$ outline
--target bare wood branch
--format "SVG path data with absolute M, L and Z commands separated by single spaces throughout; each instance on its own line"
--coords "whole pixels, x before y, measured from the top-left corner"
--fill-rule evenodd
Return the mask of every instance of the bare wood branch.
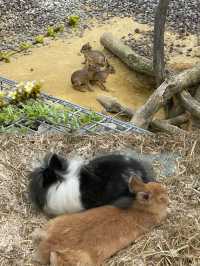
M 175 126 L 176 123 L 180 125 L 183 123 L 187 122 L 189 115 L 187 114 L 183 114 L 185 115 L 178 116 L 175 118 L 174 118 L 167 120 L 153 120 L 151 123 L 151 127 L 154 128 L 164 131 L 168 133 L 175 134 L 185 133 L 185 131 Z M 116 100 L 118 99 L 108 96 L 99 96 L 98 98 L 97 96 L 97 101 L 104 107 L 107 112 L 118 113 L 122 112 L 130 118 L 134 115 L 135 111 L 131 109 L 123 106 Z M 117 105 L 117 109 L 116 107 Z
M 200 101 L 200 85 L 199 85 L 196 90 L 194 97 L 199 103 Z
M 131 121 L 133 123 L 140 127 L 144 128 L 148 128 L 149 124 L 152 120 L 153 116 L 166 102 L 169 99 L 175 94 L 176 94 L 189 87 L 199 83 L 200 81 L 200 64 L 198 64 L 198 65 L 175 76 L 170 78 L 169 80 L 165 80 L 154 92 L 143 106 L 137 110 Z
M 187 122 L 189 121 L 187 120 L 189 120 L 191 116 L 190 113 L 186 112 L 184 113 L 179 115 L 175 117 L 165 120 L 166 122 L 172 125 L 177 125 L 175 126 L 181 125 Z
M 195 117 L 200 119 L 200 104 L 196 99 L 192 97 L 188 91 L 185 90 L 181 92 L 180 95 L 181 102 L 185 109 L 189 112 Z
M 171 123 L 165 122 L 168 120 L 158 120 L 156 119 L 152 121 L 152 123 L 153 127 L 158 129 L 167 133 L 176 134 L 185 134 L 188 133 L 184 130 L 176 126 L 169 124 Z
M 148 75 L 149 76 L 154 77 L 153 65 L 151 61 L 144 57 L 139 55 L 132 50 L 131 48 L 126 45 L 121 41 L 112 35 L 112 33 L 105 33 L 101 36 L 100 40 L 101 44 L 115 55 L 120 58 L 122 62 L 123 62 L 131 69 L 137 72 Z
M 124 113 L 127 117 L 131 119 L 134 113 L 135 112 L 131 109 L 127 107 L 122 106 L 117 100 L 116 98 L 108 96 L 100 95 L 102 96 L 98 96 L 96 99 L 105 109 L 107 112 L 112 113 Z
M 154 39 L 153 58 L 153 66 L 156 79 L 157 88 L 164 80 L 165 78 L 165 70 L 164 51 L 164 38 L 165 26 L 166 18 L 168 7 L 170 0 L 160 0 L 157 8 L 156 13 L 154 25 Z
M 170 109 L 169 107 L 169 112 L 168 119 L 178 116 L 184 113 L 185 111 L 180 102 L 180 98 L 179 100 L 178 98 L 175 94 L 171 99 L 173 102 L 172 106 L 171 107 Z

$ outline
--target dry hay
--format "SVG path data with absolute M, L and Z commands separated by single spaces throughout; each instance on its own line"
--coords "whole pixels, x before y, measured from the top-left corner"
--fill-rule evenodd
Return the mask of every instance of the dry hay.
M 177 152 L 181 154 L 182 158 L 177 161 L 177 171 L 176 175 L 168 178 L 159 176 L 159 180 L 163 181 L 168 186 L 171 200 L 169 217 L 164 223 L 126 249 L 120 252 L 105 264 L 110 266 L 117 265 L 136 265 L 140 266 L 145 265 L 184 265 L 200 265 L 200 183 L 199 179 L 200 165 L 200 138 L 197 134 L 189 137 L 174 137 L 162 135 L 152 138 L 140 136 L 121 135 L 76 137 L 59 135 L 55 136 L 34 136 L 26 137 L 0 135 L 0 251 L 0 266 L 6 266 L 10 265 L 37 266 L 31 259 L 34 249 L 32 245 L 31 234 L 35 228 L 46 222 L 47 218 L 33 210 L 29 204 L 27 192 L 28 174 L 30 170 L 30 166 L 38 154 L 43 154 L 47 151 L 54 150 L 64 155 L 71 154 L 69 155 L 78 154 L 88 158 L 98 153 L 119 149 L 126 147 L 132 148 L 141 153 L 160 153 L 164 151 Z

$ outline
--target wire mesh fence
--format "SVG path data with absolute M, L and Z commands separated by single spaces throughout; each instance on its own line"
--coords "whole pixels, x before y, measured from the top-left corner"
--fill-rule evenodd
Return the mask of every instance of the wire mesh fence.
M 60 119 L 56 119 L 59 121 L 53 122 L 49 119 L 39 118 L 30 120 L 23 116 L 9 124 L 3 126 L 5 131 L 12 131 L 13 128 L 22 132 L 23 130 L 29 133 L 37 133 L 56 132 L 71 133 L 75 131 L 80 134 L 87 134 L 91 133 L 96 134 L 100 134 L 106 131 L 114 132 L 119 133 L 125 132 L 129 132 L 141 134 L 151 134 L 150 132 L 140 128 L 131 123 L 125 122 L 118 119 L 112 116 L 108 116 L 98 112 L 94 112 L 88 109 L 72 103 L 66 100 L 60 99 L 53 96 L 48 95 L 42 92 L 39 99 L 43 103 L 50 108 L 57 106 L 61 106 L 65 109 L 60 109 L 59 113 Z M 16 85 L 16 82 L 0 77 L 0 90 L 5 91 L 10 91 L 14 89 Z M 67 117 L 65 116 L 67 111 Z

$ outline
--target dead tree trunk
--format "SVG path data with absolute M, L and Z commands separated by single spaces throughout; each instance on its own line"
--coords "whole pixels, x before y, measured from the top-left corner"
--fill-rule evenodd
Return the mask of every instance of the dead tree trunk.
M 196 118 L 197 117 L 192 117 L 192 125 L 196 126 L 194 127 L 200 128 L 200 119 Z M 200 85 L 199 85 L 196 90 L 194 97 L 199 103 L 200 105 Z
M 167 132 L 165 133 L 178 134 L 186 134 L 186 131 L 178 127 L 168 123 L 164 120 L 159 120 L 155 119 L 152 123 L 154 128 L 157 128 L 157 130 Z
M 180 95 L 181 102 L 183 106 L 187 111 L 191 113 L 191 115 L 192 115 L 197 118 L 200 119 L 200 105 L 199 101 L 198 101 L 194 98 L 191 96 L 189 92 L 184 90 L 184 91 L 181 92 Z
M 155 17 L 154 26 L 154 32 L 153 53 L 153 64 L 154 72 L 156 80 L 156 86 L 159 87 L 161 83 L 165 80 L 165 66 L 164 45 L 164 41 L 165 25 L 167 13 L 168 8 L 170 0 L 160 0 L 157 8 Z M 166 117 L 169 117 L 169 112 L 173 105 L 173 100 L 171 99 L 167 101 L 165 106 L 164 107 Z
M 104 33 L 100 39 L 101 44 L 115 55 L 120 58 L 122 62 L 123 62 L 131 69 L 137 72 L 144 74 L 148 76 L 154 77 L 153 65 L 151 61 L 144 57 L 139 55 L 136 53 L 130 48 L 121 41 L 116 38 L 113 37 L 112 33 Z
M 166 132 L 166 133 L 177 134 L 183 133 L 185 134 L 186 132 L 175 125 L 182 125 L 182 124 L 187 122 L 190 116 L 186 113 L 168 120 L 158 120 L 158 119 L 151 121 L 150 126 L 154 129 L 155 129 Z M 114 113 L 120 113 L 127 116 L 130 120 L 135 113 L 134 110 L 131 109 L 121 105 L 117 100 L 118 99 L 108 96 L 97 96 L 97 101 L 104 107 L 107 112 Z
M 200 81 L 200 64 L 199 64 L 194 67 L 181 73 L 174 77 L 172 77 L 168 80 L 165 80 L 154 92 L 143 106 L 137 110 L 131 121 L 133 123 L 140 127 L 144 128 L 148 128 L 148 126 L 152 119 L 154 114 L 165 104 L 167 100 L 171 98 L 174 94 L 176 94 L 189 87 L 199 83 Z
M 165 69 L 164 50 L 164 38 L 165 26 L 166 18 L 169 2 L 171 0 L 160 0 L 157 8 L 156 13 L 154 25 L 154 34 L 153 53 L 153 66 L 156 79 L 156 83 L 157 87 L 164 81 L 165 77 Z
M 200 104 L 200 85 L 199 85 L 196 90 L 194 97 Z
M 98 96 L 96 99 L 103 107 L 107 112 L 112 113 L 122 113 L 126 115 L 129 119 L 131 119 L 134 113 L 133 110 L 127 107 L 122 106 L 117 100 L 118 99 L 108 96 L 100 95 L 102 96 Z

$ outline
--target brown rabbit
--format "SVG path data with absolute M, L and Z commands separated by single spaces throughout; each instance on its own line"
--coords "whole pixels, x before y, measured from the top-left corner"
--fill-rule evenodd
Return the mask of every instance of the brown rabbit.
M 109 74 L 114 74 L 115 72 L 115 71 L 114 67 L 107 63 L 106 68 L 102 70 L 97 68 L 91 80 L 91 83 L 96 83 L 102 90 L 109 91 L 104 84 L 105 83 L 106 83 L 107 78 Z
M 89 42 L 82 46 L 82 47 L 80 51 L 83 55 L 84 53 L 85 61 L 82 63 L 85 64 L 87 63 L 89 66 L 90 64 L 97 65 L 103 67 L 107 64 L 107 60 L 104 54 L 101 52 L 97 50 L 92 50 L 92 48 Z
M 41 262 L 53 266 L 101 266 L 103 262 L 118 251 L 127 246 L 137 238 L 150 230 L 151 228 L 160 223 L 165 219 L 167 214 L 168 198 L 167 191 L 165 187 L 159 183 L 151 182 L 145 184 L 135 177 L 130 179 L 129 186 L 130 190 L 136 192 L 136 197 L 131 208 L 125 210 L 110 206 L 105 206 L 88 210 L 84 212 L 68 215 L 63 215 L 49 221 L 45 228 L 35 232 L 35 239 L 40 241 L 38 250 L 35 257 Z
M 94 75 L 99 69 L 98 67 L 93 65 L 89 65 L 89 66 L 84 68 L 80 70 L 78 70 L 72 73 L 71 78 L 71 82 L 73 86 L 74 89 L 84 92 L 87 89 L 91 91 L 93 91 L 93 90 L 90 86 L 90 80 L 93 80 L 94 76 Z

